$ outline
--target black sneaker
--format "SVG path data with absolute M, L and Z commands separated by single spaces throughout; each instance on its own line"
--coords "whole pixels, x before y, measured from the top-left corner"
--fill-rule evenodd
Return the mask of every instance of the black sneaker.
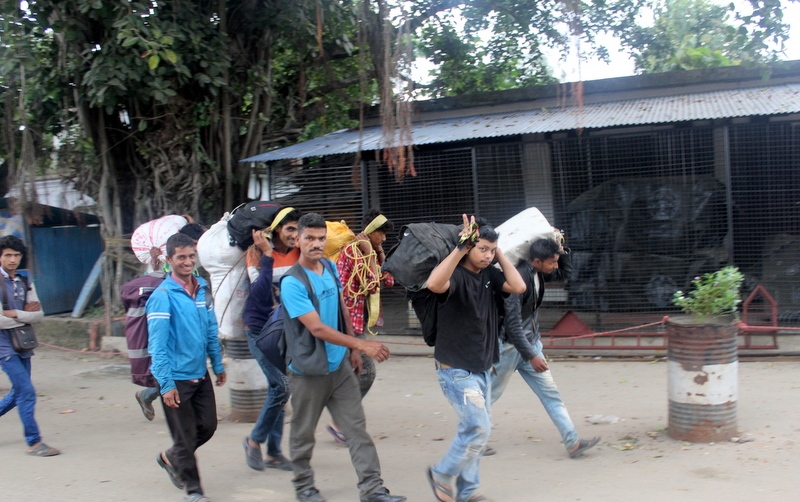
M 361 497 L 361 502 L 405 502 L 407 497 L 403 496 L 394 496 L 389 493 L 389 490 L 383 487 L 374 492 L 370 495 L 366 497 Z
M 312 487 L 297 493 L 296 496 L 298 501 L 303 502 L 327 502 L 317 489 Z

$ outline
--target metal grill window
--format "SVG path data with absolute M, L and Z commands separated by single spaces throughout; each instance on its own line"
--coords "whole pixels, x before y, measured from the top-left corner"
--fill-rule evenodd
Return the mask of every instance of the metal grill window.
M 476 189 L 478 200 L 477 214 L 488 220 L 492 225 L 497 226 L 516 214 L 525 209 L 525 195 L 523 190 L 522 161 L 521 145 L 517 143 L 481 146 L 475 148 L 477 183 Z
M 767 122 L 715 127 L 700 125 L 622 134 L 612 131 L 548 140 L 549 158 L 541 165 L 523 165 L 522 144 L 513 142 L 416 152 L 416 175 L 399 182 L 380 162 L 370 161 L 354 173 L 352 158 L 339 158 L 273 165 L 269 172 L 271 199 L 309 211 L 318 211 L 330 220 L 344 219 L 357 230 L 365 208 L 379 207 L 395 222 L 397 230 L 406 223 L 429 221 L 459 224 L 461 213 L 478 213 L 497 225 L 526 207 L 523 169 L 550 170 L 546 189 L 552 193 L 553 225 L 566 230 L 567 245 L 571 247 L 574 270 L 561 304 L 546 301 L 541 323 L 545 330 L 567 309 L 596 313 L 594 329 L 632 321 L 626 316 L 600 314 L 629 312 L 641 318 L 641 314 L 676 311 L 670 302 L 675 289 L 689 289 L 692 278 L 732 262 L 745 272 L 749 288 L 760 282 L 777 298 L 784 320 L 800 320 L 800 136 L 800 123 Z M 401 287 L 384 292 L 385 332 L 405 332 L 410 320 Z M 396 235 L 390 235 L 386 248 L 396 243 Z
M 368 167 L 371 174 L 370 181 L 377 180 L 377 200 L 381 209 L 395 224 L 398 232 L 401 226 L 415 222 L 435 222 L 460 224 L 462 213 L 472 214 L 476 213 L 486 218 L 494 225 L 498 225 L 524 208 L 524 195 L 522 185 L 521 147 L 519 143 L 492 145 L 436 151 L 423 151 L 415 154 L 416 177 L 407 176 L 400 182 L 381 164 L 372 161 Z M 396 287 L 382 292 L 385 332 L 405 332 L 415 321 L 413 313 L 409 313 L 402 288 Z M 397 232 L 387 238 L 387 248 L 397 243 Z
M 319 160 L 310 158 L 305 162 L 284 163 L 272 166 L 269 172 L 269 198 L 284 205 L 296 207 L 304 213 L 317 212 L 324 216 L 326 220 L 333 221 L 345 220 L 350 225 L 359 225 L 363 215 L 363 196 L 360 188 L 358 172 L 354 177 L 352 158 Z
M 398 183 L 393 173 L 389 173 L 384 164 L 371 161 L 368 166 L 371 175 L 370 180 L 375 180 L 377 185 L 377 198 L 380 208 L 395 224 L 395 234 L 387 236 L 386 249 L 396 244 L 398 232 L 403 225 L 418 222 L 437 222 L 459 224 L 462 212 L 474 212 L 474 190 L 471 148 L 415 153 L 416 177 L 407 176 Z M 389 333 L 418 332 L 418 323 L 405 298 L 405 291 L 400 285 L 382 291 L 381 298 L 383 305 L 384 331 Z
M 553 225 L 566 229 L 567 243 L 571 248 L 574 270 L 569 285 L 568 302 L 572 308 L 596 311 L 655 311 L 671 308 L 672 294 L 679 289 L 686 289 L 695 275 L 713 270 L 728 259 L 724 239 L 727 229 L 725 185 L 715 177 L 713 129 L 709 128 L 694 128 L 625 135 L 597 137 L 588 136 L 552 141 L 556 219 Z
M 416 153 L 414 164 L 417 175 L 413 177 L 406 175 L 401 181 L 397 181 L 393 173 L 389 173 L 385 166 L 376 162 L 370 162 L 369 169 L 377 172 L 377 178 L 380 206 L 381 210 L 394 221 L 397 227 L 414 222 L 423 222 L 460 223 L 462 213 L 474 211 L 474 187 L 472 171 L 472 148 Z
M 760 282 L 777 300 L 780 312 L 786 318 L 800 320 L 800 229 L 800 123 L 738 125 L 730 127 L 731 188 L 733 203 L 733 249 L 734 261 L 745 273 L 750 287 Z

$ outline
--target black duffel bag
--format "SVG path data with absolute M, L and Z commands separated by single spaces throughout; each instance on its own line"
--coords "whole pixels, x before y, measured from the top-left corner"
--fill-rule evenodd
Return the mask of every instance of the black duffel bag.
M 388 251 L 386 260 L 382 266 L 383 270 L 392 274 L 397 282 L 413 293 L 422 289 L 432 270 L 456 247 L 462 226 L 436 223 L 414 223 L 401 227 L 400 232 L 400 241 Z
M 229 234 L 232 240 L 231 244 L 236 245 L 244 251 L 253 244 L 252 231 L 269 227 L 277 213 L 284 207 L 279 204 L 267 201 L 253 201 L 248 203 L 241 205 L 234 209 L 231 217 L 227 224 Z

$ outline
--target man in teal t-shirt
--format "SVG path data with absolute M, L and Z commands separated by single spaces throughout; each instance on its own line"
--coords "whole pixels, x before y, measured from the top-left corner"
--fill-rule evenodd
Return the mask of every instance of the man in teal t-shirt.
M 339 326 L 340 310 L 345 308 L 335 267 L 323 263 L 327 229 L 324 218 L 314 212 L 301 217 L 298 223 L 299 260 L 281 281 L 281 298 L 289 318 L 284 321 L 291 324 L 291 332 L 313 337 L 326 343 L 315 344 L 316 350 L 325 350 L 328 364 L 327 374 L 310 376 L 299 373 L 291 360 L 287 362 L 287 374 L 290 381 L 291 401 L 293 410 L 289 444 L 297 499 L 302 502 L 324 502 L 325 500 L 315 486 L 313 470 L 310 465 L 315 439 L 315 432 L 323 409 L 327 407 L 332 417 L 346 435 L 352 463 L 357 474 L 361 502 L 404 502 L 406 497 L 391 495 L 383 485 L 377 451 L 366 429 L 357 374 L 361 372 L 361 351 L 380 362 L 389 358 L 389 350 L 380 342 L 355 338 L 348 314 L 343 315 L 344 327 Z M 319 306 L 317 311 L 305 285 L 296 277 L 295 272 L 307 276 Z

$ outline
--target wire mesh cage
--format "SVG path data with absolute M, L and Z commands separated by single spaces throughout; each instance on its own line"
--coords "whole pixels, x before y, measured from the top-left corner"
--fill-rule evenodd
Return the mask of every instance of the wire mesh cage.
M 356 165 L 352 157 L 316 159 L 273 166 L 269 191 L 281 202 L 322 213 L 328 219 L 343 219 L 356 229 L 366 209 L 378 207 L 395 223 L 396 234 L 388 236 L 387 249 L 397 242 L 397 232 L 408 223 L 432 221 L 459 224 L 463 213 L 482 215 L 496 226 L 531 205 L 543 209 L 553 225 L 565 231 L 575 271 L 567 284 L 548 288 L 542 318 L 543 328 L 569 310 L 584 314 L 584 319 L 596 329 L 636 315 L 639 319 L 678 311 L 671 303 L 675 290 L 687 290 L 695 277 L 728 264 L 738 265 L 747 276 L 745 295 L 760 283 L 778 300 L 782 321 L 800 321 L 800 122 L 770 122 L 765 120 L 738 124 L 702 122 L 644 128 L 596 130 L 577 134 L 557 133 L 536 138 L 516 137 L 418 148 L 414 162 L 417 175 L 398 180 L 374 157 Z M 383 292 L 385 332 L 415 332 L 414 321 L 400 287 Z

